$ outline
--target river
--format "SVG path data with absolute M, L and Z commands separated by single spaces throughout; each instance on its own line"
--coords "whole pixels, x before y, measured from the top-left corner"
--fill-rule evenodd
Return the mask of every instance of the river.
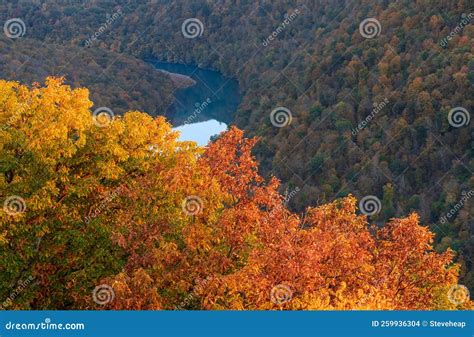
M 174 129 L 181 132 L 180 140 L 191 140 L 197 142 L 198 145 L 205 146 L 212 137 L 227 129 L 227 126 L 232 122 L 236 110 L 241 101 L 241 96 L 238 83 L 235 79 L 229 78 L 216 71 L 201 68 L 191 65 L 178 64 L 147 60 L 158 69 L 168 73 L 184 75 L 189 77 L 196 83 L 187 83 L 187 87 L 176 90 L 174 94 L 175 99 L 166 112 L 166 116 L 174 127 Z M 184 80 L 178 77 L 179 82 Z

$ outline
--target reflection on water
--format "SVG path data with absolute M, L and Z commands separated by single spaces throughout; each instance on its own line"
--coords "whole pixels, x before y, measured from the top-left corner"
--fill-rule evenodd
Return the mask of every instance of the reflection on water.
M 177 131 L 181 131 L 180 140 L 185 141 L 195 141 L 198 145 L 202 146 L 206 146 L 212 136 L 219 134 L 227 129 L 227 125 L 218 121 L 212 118 L 211 120 L 189 124 L 183 125 L 173 129 Z
M 158 69 L 173 73 L 185 75 L 191 77 L 196 83 L 189 87 L 176 90 L 174 94 L 175 100 L 167 110 L 166 115 L 176 130 L 182 131 L 181 140 L 194 140 L 200 145 L 206 145 L 211 137 L 225 130 L 228 124 L 232 122 L 236 110 L 241 100 L 238 84 L 236 80 L 224 76 L 220 73 L 215 71 L 199 68 L 195 66 L 154 61 L 155 60 L 147 60 L 151 63 Z

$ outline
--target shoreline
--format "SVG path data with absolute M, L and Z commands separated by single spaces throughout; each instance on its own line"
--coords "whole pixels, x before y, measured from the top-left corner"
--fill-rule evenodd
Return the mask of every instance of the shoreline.
M 197 82 L 189 76 L 177 73 L 175 73 L 160 69 L 158 69 L 159 71 L 164 73 L 169 76 L 173 83 L 178 89 L 182 89 L 190 87 L 195 85 Z

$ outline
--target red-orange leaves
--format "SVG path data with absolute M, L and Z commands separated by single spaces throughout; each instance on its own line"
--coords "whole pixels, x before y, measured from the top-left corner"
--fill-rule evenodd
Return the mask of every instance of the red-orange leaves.
M 241 198 L 248 197 L 253 185 L 261 183 L 263 179 L 257 174 L 258 166 L 250 152 L 257 140 L 256 138 L 246 140 L 243 136 L 243 132 L 235 127 L 231 127 L 229 131 L 221 135 L 219 139 L 208 147 L 202 161 L 211 169 L 212 175 L 218 179 L 223 190 L 228 193 L 237 201 Z
M 428 228 L 419 225 L 417 215 L 413 214 L 406 218 L 393 220 L 378 232 L 377 238 L 378 242 L 378 251 L 376 263 L 377 272 L 377 279 L 384 285 L 386 294 L 393 302 L 397 309 L 416 309 L 433 308 L 437 300 L 438 292 L 445 287 L 456 283 L 458 270 L 456 266 L 450 266 L 454 254 L 449 250 L 441 255 L 436 252 L 432 248 L 433 235 Z
M 405 219 L 395 220 L 380 230 L 374 229 L 375 236 L 371 234 L 365 217 L 356 214 L 356 201 L 352 196 L 329 204 L 309 210 L 300 227 L 295 230 L 290 221 L 282 231 L 280 236 L 268 235 L 276 241 L 269 240 L 263 232 L 261 241 L 267 240 L 266 245 L 253 249 L 247 265 L 235 273 L 221 277 L 220 282 L 213 283 L 203 301 L 206 308 L 255 309 L 403 309 L 437 308 L 443 296 L 448 296 L 444 288 L 455 283 L 457 270 L 449 267 L 452 257 L 451 253 L 438 254 L 431 250 L 430 242 L 432 235 L 427 228 L 419 226 L 417 217 L 413 215 Z M 276 229 L 280 228 L 277 219 L 273 219 Z

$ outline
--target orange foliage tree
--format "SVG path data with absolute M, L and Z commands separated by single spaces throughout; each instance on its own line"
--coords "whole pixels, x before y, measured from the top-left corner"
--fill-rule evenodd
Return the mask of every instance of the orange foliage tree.
M 146 273 L 155 283 L 155 293 L 160 294 L 160 308 L 171 309 L 320 309 L 413 309 L 468 308 L 469 302 L 453 303 L 448 300 L 449 289 L 457 283 L 458 267 L 452 263 L 453 254 L 450 250 L 440 255 L 432 249 L 433 235 L 427 227 L 420 226 L 417 214 L 413 214 L 404 219 L 394 219 L 382 228 L 370 226 L 365 216 L 356 214 L 356 200 L 352 196 L 315 208 L 309 208 L 302 218 L 292 213 L 283 205 L 283 198 L 278 192 L 279 182 L 272 178 L 267 184 L 257 171 L 258 166 L 250 152 L 257 139 L 244 139 L 242 131 L 232 128 L 204 151 L 196 160 L 179 163 L 169 176 L 152 173 L 133 189 L 134 205 L 158 203 L 157 194 L 150 186 L 168 190 L 165 194 L 177 196 L 171 209 L 177 209 L 186 196 L 197 194 L 199 201 L 195 214 L 188 214 L 184 208 L 166 220 L 153 218 L 139 226 L 134 222 L 119 220 L 118 223 L 126 223 L 123 230 L 148 231 L 161 222 L 164 226 L 153 235 L 143 234 L 119 239 L 133 246 L 137 244 L 143 253 L 131 252 L 130 273 Z M 124 274 L 106 281 L 123 288 L 125 282 L 134 282 L 135 275 L 125 281 Z M 141 309 L 141 301 L 147 301 L 140 288 L 129 293 Z M 131 308 L 118 299 L 108 307 L 117 309 Z M 146 256 L 146 262 L 132 265 L 136 261 Z M 166 186 L 166 181 L 174 181 L 173 186 Z M 167 214 L 158 209 L 159 217 Z M 138 207 L 133 212 L 141 212 Z

